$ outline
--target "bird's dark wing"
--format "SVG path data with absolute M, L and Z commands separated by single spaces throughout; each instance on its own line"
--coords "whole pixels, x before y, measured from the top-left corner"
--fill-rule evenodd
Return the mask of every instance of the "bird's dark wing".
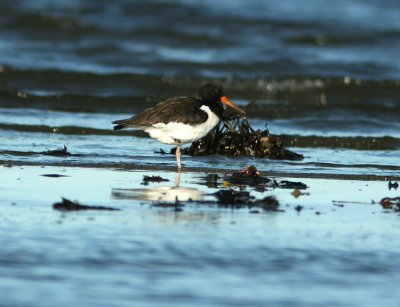
M 208 120 L 208 115 L 202 110 L 199 109 L 203 103 L 200 97 L 181 97 L 177 98 L 170 98 L 152 107 L 145 110 L 141 113 L 128 119 L 115 121 L 112 123 L 118 125 L 113 128 L 116 130 L 131 127 L 148 127 L 158 123 L 162 123 L 177 122 L 185 124 L 190 124 L 194 125 L 203 123 Z

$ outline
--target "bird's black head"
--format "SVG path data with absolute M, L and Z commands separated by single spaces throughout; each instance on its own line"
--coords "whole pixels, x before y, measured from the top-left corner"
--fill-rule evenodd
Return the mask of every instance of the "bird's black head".
M 246 112 L 241 109 L 233 104 L 224 94 L 224 91 L 222 86 L 212 83 L 207 83 L 201 87 L 199 91 L 199 95 L 203 100 L 205 102 L 209 104 L 210 105 L 214 105 L 216 109 L 217 108 L 220 108 L 221 104 L 220 104 L 216 102 L 221 102 L 230 107 L 236 110 L 242 114 L 242 115 L 246 116 Z M 222 108 L 221 107 L 221 112 L 223 112 Z
M 224 95 L 224 91 L 222 86 L 212 83 L 207 83 L 201 87 L 199 91 L 199 95 L 204 101 L 209 102 L 219 102 Z

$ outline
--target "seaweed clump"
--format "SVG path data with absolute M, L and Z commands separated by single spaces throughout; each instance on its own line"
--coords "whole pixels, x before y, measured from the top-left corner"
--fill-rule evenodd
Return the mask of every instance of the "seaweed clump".
M 149 182 L 155 182 L 157 183 L 170 181 L 167 179 L 163 178 L 160 176 L 152 176 L 144 175 L 143 178 L 143 182 L 140 184 L 147 186 L 145 185 L 149 185 Z
M 243 169 L 237 172 L 233 172 L 231 176 L 227 180 L 232 184 L 244 184 L 251 185 L 266 184 L 270 182 L 271 182 L 271 180 L 265 177 L 260 176 L 260 173 L 255 166 L 251 165 L 250 166 Z
M 51 156 L 64 157 L 69 156 L 71 155 L 66 146 L 64 144 L 64 146 L 54 150 L 47 150 L 43 152 L 41 152 L 41 154 Z
M 392 198 L 388 197 L 384 197 L 380 202 L 381 206 L 385 209 L 392 209 L 397 212 L 399 212 L 400 210 L 400 197 L 396 197 Z
M 281 139 L 277 136 L 270 135 L 269 130 L 254 130 L 250 125 L 247 119 L 237 116 L 231 116 L 220 122 L 218 126 L 205 137 L 191 144 L 191 146 L 182 150 L 183 154 L 194 156 L 210 155 L 215 154 L 230 156 L 245 156 L 259 158 L 264 158 L 284 160 L 303 160 L 303 155 L 296 153 L 285 148 Z M 174 148 L 170 153 L 174 153 L 176 149 Z
M 114 211 L 118 211 L 121 209 L 109 207 L 97 206 L 83 205 L 78 202 L 69 200 L 69 199 L 64 198 L 63 197 L 61 202 L 55 203 L 53 205 L 53 209 L 65 212 L 67 211 L 71 211 L 92 210 L 99 210 Z

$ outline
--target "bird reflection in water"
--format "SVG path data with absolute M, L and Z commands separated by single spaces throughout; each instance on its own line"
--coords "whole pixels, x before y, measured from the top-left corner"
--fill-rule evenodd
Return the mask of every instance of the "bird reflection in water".
M 114 188 L 112 190 L 112 198 L 117 199 L 127 199 L 143 201 L 160 202 L 169 202 L 174 203 L 177 199 L 180 201 L 199 201 L 203 200 L 203 193 L 197 189 L 192 187 L 180 187 L 180 179 L 181 173 L 177 171 L 175 179 L 175 186 L 160 186 L 159 184 L 155 184 L 155 186 L 150 188 L 130 188 L 132 189 Z
M 177 187 L 181 186 L 180 185 L 180 180 L 181 172 L 179 169 L 176 174 L 175 181 L 176 188 Z

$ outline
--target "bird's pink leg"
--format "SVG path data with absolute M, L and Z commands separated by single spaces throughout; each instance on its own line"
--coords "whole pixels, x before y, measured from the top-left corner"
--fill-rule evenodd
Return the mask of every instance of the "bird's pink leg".
M 178 167 L 178 171 L 181 171 L 182 167 L 181 166 L 181 149 L 179 145 L 178 145 L 176 149 L 176 158 Z

